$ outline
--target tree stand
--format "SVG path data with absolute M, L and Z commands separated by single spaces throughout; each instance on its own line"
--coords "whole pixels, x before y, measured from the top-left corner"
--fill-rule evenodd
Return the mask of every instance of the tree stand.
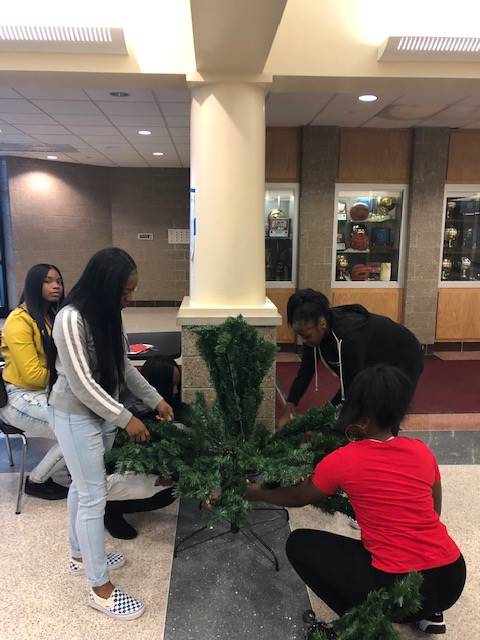
M 285 516 L 285 524 L 289 523 L 289 514 L 286 508 L 254 507 L 251 511 L 269 511 L 276 512 L 280 515 L 275 517 L 252 522 L 242 527 L 232 522 L 226 529 L 217 533 L 213 533 L 214 527 L 206 525 L 201 527 L 179 540 L 174 547 L 174 557 L 177 557 L 179 553 L 208 542 L 217 538 L 223 537 L 229 534 L 236 534 L 241 533 L 248 541 L 253 543 L 256 549 L 268 560 L 272 563 L 276 571 L 280 570 L 278 559 L 276 553 L 254 529 L 254 527 L 271 522 L 275 522 L 281 517 Z M 188 542 L 193 540 L 204 531 L 208 529 L 212 530 L 212 534 L 198 541 Z M 198 509 L 203 509 L 201 502 Z

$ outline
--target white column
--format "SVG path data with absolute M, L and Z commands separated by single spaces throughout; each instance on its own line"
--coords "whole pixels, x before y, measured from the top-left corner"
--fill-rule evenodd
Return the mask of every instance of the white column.
M 251 310 L 256 316 L 263 311 L 266 316 L 277 315 L 275 308 L 265 297 L 265 252 L 264 229 L 265 155 L 265 78 L 255 81 L 251 79 L 202 79 L 192 82 L 191 133 L 191 188 L 195 190 L 195 236 L 191 238 L 190 277 L 190 299 L 183 302 L 182 309 L 211 310 L 213 314 L 225 317 L 239 312 Z

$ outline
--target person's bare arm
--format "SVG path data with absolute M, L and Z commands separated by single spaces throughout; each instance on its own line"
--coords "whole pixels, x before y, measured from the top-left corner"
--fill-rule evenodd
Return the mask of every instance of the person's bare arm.
M 263 489 L 260 485 L 253 483 L 247 484 L 246 493 L 247 500 L 265 502 L 279 506 L 290 507 L 301 507 L 309 504 L 316 503 L 327 495 L 320 491 L 313 485 L 310 477 L 302 482 L 296 485 L 288 487 L 282 487 L 274 489 Z
M 441 481 L 438 481 L 433 485 L 432 490 L 433 499 L 435 512 L 440 516 L 441 515 L 442 501 L 442 490 Z

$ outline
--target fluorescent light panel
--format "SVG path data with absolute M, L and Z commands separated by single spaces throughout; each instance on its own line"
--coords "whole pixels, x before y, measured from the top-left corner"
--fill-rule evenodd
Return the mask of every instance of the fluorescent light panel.
M 480 37 L 419 36 L 390 36 L 379 49 L 378 60 L 387 62 L 402 61 L 439 61 L 462 62 L 480 62 Z
M 0 40 L 19 41 L 58 41 L 81 42 L 112 42 L 111 28 L 85 27 L 26 26 L 0 26 Z
M 84 53 L 128 54 L 124 38 L 123 29 L 104 27 L 33 25 L 0 25 L 0 51 L 37 52 Z

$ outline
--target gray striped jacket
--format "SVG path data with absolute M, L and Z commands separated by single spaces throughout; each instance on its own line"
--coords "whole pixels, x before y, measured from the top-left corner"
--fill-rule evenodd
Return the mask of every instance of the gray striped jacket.
M 96 354 L 91 330 L 76 308 L 68 304 L 56 316 L 52 334 L 58 353 L 56 364 L 58 376 L 49 398 L 49 404 L 59 410 L 69 414 L 88 415 L 93 414 L 124 429 L 133 414 L 118 401 L 118 390 L 113 396 L 107 393 L 98 383 L 99 377 Z M 151 386 L 132 364 L 125 353 L 125 380 L 128 390 L 146 405 L 153 410 L 162 399 L 155 388 Z

